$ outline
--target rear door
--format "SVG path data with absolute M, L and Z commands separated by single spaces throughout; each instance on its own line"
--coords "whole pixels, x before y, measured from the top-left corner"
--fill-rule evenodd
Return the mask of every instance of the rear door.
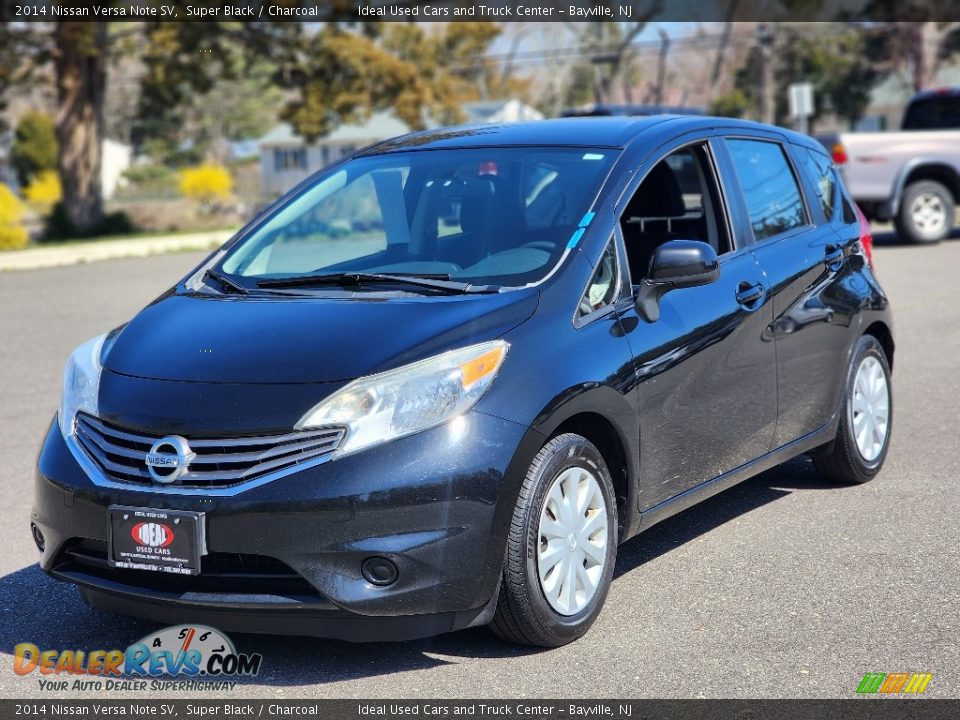
M 701 240 L 714 246 L 720 258 L 720 278 L 710 285 L 673 291 L 662 297 L 659 320 L 649 324 L 631 307 L 621 319 L 635 353 L 636 395 L 640 419 L 641 483 L 638 500 L 641 511 L 736 468 L 768 452 L 776 420 L 776 372 L 774 346 L 764 334 L 772 318 L 762 272 L 747 240 L 738 236 L 718 181 L 715 156 L 708 136 L 698 140 L 688 139 L 653 155 L 638 172 L 642 180 L 627 191 L 617 208 L 634 290 L 644 278 L 654 247 L 674 239 Z
M 833 163 L 824 153 L 770 139 L 727 137 L 726 143 L 731 163 L 738 177 L 754 237 L 756 257 L 765 274 L 772 300 L 774 319 L 769 329 L 776 346 L 778 373 L 778 421 L 772 447 L 780 447 L 828 424 L 837 406 L 845 374 L 851 323 L 855 320 L 859 293 L 844 291 L 844 283 L 848 281 L 847 260 L 856 237 L 842 238 L 837 231 L 844 226 L 840 191 Z

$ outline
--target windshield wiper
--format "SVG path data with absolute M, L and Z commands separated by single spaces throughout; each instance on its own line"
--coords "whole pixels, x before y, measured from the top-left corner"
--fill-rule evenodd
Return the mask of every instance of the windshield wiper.
M 478 285 L 450 280 L 450 276 L 446 274 L 395 274 L 364 272 L 344 272 L 342 273 L 298 276 L 283 278 L 261 280 L 256 283 L 259 288 L 285 288 L 330 285 L 396 284 L 401 284 L 438 290 L 454 294 L 497 293 L 501 288 L 496 285 Z
M 248 289 L 216 270 L 211 268 L 210 268 L 205 271 L 204 277 L 208 277 L 213 279 L 219 283 L 222 287 L 227 288 L 239 294 L 248 294 Z

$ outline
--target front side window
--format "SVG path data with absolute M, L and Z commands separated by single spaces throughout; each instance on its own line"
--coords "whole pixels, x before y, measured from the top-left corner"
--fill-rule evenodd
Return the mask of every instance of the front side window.
M 727 144 L 732 156 L 735 171 L 745 202 L 750 223 L 756 240 L 761 241 L 807 224 L 806 213 L 798 184 L 781 145 L 775 142 L 739 139 L 727 139 Z
M 438 275 L 465 282 L 518 286 L 542 279 L 555 265 L 599 189 L 615 157 L 615 150 L 586 148 L 519 147 L 414 151 L 356 158 L 330 172 L 282 204 L 256 231 L 226 254 L 220 270 L 242 277 L 271 278 L 359 271 L 381 273 Z
M 711 245 L 720 256 L 732 249 L 710 156 L 706 144 L 697 144 L 678 149 L 656 163 L 646 175 L 632 196 L 620 218 L 620 224 L 628 259 L 632 284 L 638 284 L 647 276 L 651 259 L 659 246 L 672 240 L 698 240 Z

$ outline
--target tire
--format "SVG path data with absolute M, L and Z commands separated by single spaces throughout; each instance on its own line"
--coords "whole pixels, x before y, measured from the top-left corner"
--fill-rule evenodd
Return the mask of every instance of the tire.
M 895 222 L 897 233 L 903 239 L 914 244 L 930 244 L 939 242 L 948 236 L 953 229 L 956 219 L 956 205 L 951 191 L 939 182 L 924 180 L 910 183 L 904 190 Z
M 514 643 L 543 647 L 558 647 L 576 640 L 587 632 L 603 606 L 613 574 L 618 540 L 618 525 L 614 489 L 608 468 L 596 447 L 580 435 L 564 434 L 551 439 L 538 453 L 526 474 L 512 519 L 498 601 L 491 628 L 500 638 Z M 585 507 L 565 515 L 566 506 L 558 506 L 557 499 L 572 497 L 574 487 L 587 498 Z M 562 537 L 563 532 L 577 528 L 578 523 L 588 523 L 572 541 Z M 545 581 L 540 576 L 541 552 L 554 561 L 545 563 Z M 600 533 L 598 516 L 601 510 L 605 513 L 606 531 Z M 574 583 L 569 583 L 568 568 L 574 573 Z M 587 588 L 587 579 L 594 582 L 592 593 Z M 566 593 L 567 586 L 578 592 Z M 546 533 L 554 533 L 548 541 Z
M 834 440 L 812 455 L 815 467 L 824 478 L 841 484 L 862 484 L 874 478 L 882 467 L 889 447 L 893 424 L 893 403 L 890 367 L 885 353 L 877 338 L 866 334 L 859 341 L 854 351 L 844 392 L 844 399 L 839 426 Z M 883 374 L 886 402 L 886 418 L 882 441 L 868 446 L 865 453 L 854 431 L 866 427 L 865 436 L 870 434 L 869 415 L 854 409 L 859 403 L 855 396 L 864 388 L 858 386 L 859 374 L 862 369 L 872 368 Z M 874 402 L 872 409 L 873 417 L 880 421 L 882 403 Z M 857 420 L 855 416 L 864 416 L 866 420 Z

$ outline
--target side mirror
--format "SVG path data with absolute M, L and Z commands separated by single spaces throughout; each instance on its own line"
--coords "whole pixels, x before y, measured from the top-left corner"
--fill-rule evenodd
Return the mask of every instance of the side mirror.
M 655 251 L 651 259 L 647 276 L 641 284 L 636 303 L 638 311 L 645 320 L 652 323 L 658 320 L 660 315 L 659 303 L 664 294 L 672 290 L 707 285 L 717 280 L 719 276 L 719 262 L 716 251 L 707 243 L 691 240 L 673 240 L 660 245 Z

